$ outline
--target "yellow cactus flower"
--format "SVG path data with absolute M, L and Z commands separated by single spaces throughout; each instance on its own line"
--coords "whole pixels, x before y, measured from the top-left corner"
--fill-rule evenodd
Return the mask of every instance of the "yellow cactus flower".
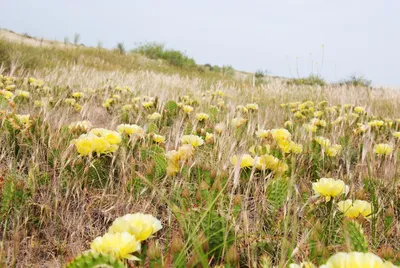
M 258 104 L 254 103 L 248 103 L 250 104 L 246 104 L 246 106 L 245 106 L 248 110 L 257 111 L 259 109 Z
M 318 196 L 322 196 L 325 197 L 326 201 L 327 202 L 331 200 L 331 198 L 333 198 L 346 192 L 347 191 L 347 187 L 343 181 L 338 179 L 339 180 L 336 180 L 332 178 L 322 178 L 316 182 L 312 184 L 312 187 L 314 191 Z
M 127 232 L 123 232 L 121 233 L 107 233 L 101 237 L 95 238 L 91 244 L 91 249 L 96 252 L 112 256 L 120 260 L 124 259 L 133 260 L 138 260 L 138 258 L 131 254 L 141 249 L 140 241 L 135 238 L 135 236 Z
M 318 118 L 323 116 L 323 111 L 318 111 L 314 112 L 314 117 Z
M 395 138 L 400 138 L 400 132 L 394 132 L 393 135 Z
M 306 118 L 301 111 L 298 111 L 294 113 L 294 117 L 298 119 L 305 119 Z
M 179 160 L 185 161 L 190 159 L 193 155 L 194 151 L 194 147 L 190 144 L 184 144 L 178 148 Z
M 0 96 L 1 94 L 4 98 L 9 100 L 13 98 L 14 96 L 15 95 L 11 92 L 6 90 L 1 90 L 0 92 Z
M 207 120 L 209 119 L 209 115 L 205 113 L 198 113 L 196 114 L 196 118 L 198 121 L 202 121 Z
M 16 117 L 21 124 L 26 126 L 30 124 L 31 122 L 30 118 L 30 114 L 25 114 L 27 115 L 16 115 Z
M 365 108 L 360 106 L 358 106 L 354 108 L 354 111 L 359 114 L 365 113 Z
M 86 132 L 87 132 L 92 128 L 92 124 L 91 122 L 87 120 L 83 120 L 83 121 L 72 122 L 68 127 L 69 130 L 82 130 Z
M 372 253 L 352 252 L 347 253 L 339 252 L 329 258 L 326 264 L 319 267 L 322 268 L 377 268 L 396 267 L 392 263 L 388 262 L 384 262 L 381 258 L 376 255 Z
M 243 168 L 252 167 L 254 164 L 254 159 L 248 154 L 244 154 L 239 157 L 240 163 L 240 167 Z M 236 165 L 238 162 L 238 158 L 235 154 L 231 159 L 231 163 L 234 165 Z
M 160 113 L 156 112 L 155 112 L 152 114 L 147 116 L 148 119 L 151 120 L 157 120 L 161 118 L 162 117 Z
M 154 102 L 152 101 L 148 101 L 146 102 L 142 102 L 142 106 L 145 108 L 150 108 L 154 106 Z
M 193 146 L 193 147 L 197 147 L 202 145 L 204 144 L 204 140 L 200 137 L 196 135 L 185 135 L 181 137 L 181 140 L 182 144 L 189 144 Z
M 212 144 L 214 141 L 214 134 L 206 132 L 206 135 L 205 140 L 207 144 Z
M 178 151 L 174 150 L 170 150 L 172 151 L 168 151 L 165 155 L 167 159 L 168 160 L 174 162 L 178 162 L 180 160 L 180 156 Z
M 389 155 L 393 152 L 393 148 L 392 145 L 388 144 L 380 143 L 382 144 L 379 144 L 375 145 L 374 150 L 375 153 L 379 155 Z
M 235 117 L 237 118 L 233 118 L 231 121 L 231 125 L 234 127 L 238 128 L 245 124 L 247 121 L 246 119 L 239 117 Z
M 363 217 L 368 217 L 370 216 L 372 212 L 372 208 L 370 203 L 366 201 L 360 200 L 356 200 L 354 201 L 349 199 L 347 200 L 338 202 L 338 207 L 340 211 L 344 213 L 345 216 L 352 219 L 356 218 L 360 215 L 365 216 Z
M 257 131 L 256 132 L 256 136 L 261 139 L 264 138 L 268 138 L 271 132 L 270 130 L 261 129 Z
M 132 235 L 136 237 L 137 240 L 141 241 L 145 240 L 155 233 L 162 229 L 162 225 L 160 221 L 152 215 L 148 214 L 138 213 L 133 214 L 128 214 L 118 218 L 115 220 L 108 230 L 109 233 L 118 233 L 127 232 Z
M 311 133 L 315 133 L 317 130 L 317 126 L 312 124 L 303 124 L 303 128 L 309 132 Z
M 164 143 L 166 139 L 166 137 L 161 135 L 155 134 L 154 134 L 152 139 L 153 139 L 154 142 L 159 143 Z
M 335 145 L 325 148 L 325 152 L 328 156 L 333 157 L 334 157 L 340 153 L 342 149 L 341 145 L 335 144 Z
M 64 101 L 65 103 L 72 106 L 76 104 L 76 100 L 71 98 L 66 98 Z
M 315 141 L 324 148 L 324 149 L 329 147 L 331 144 L 330 140 L 326 138 L 319 136 L 315 138 Z
M 120 133 L 119 133 L 115 131 L 108 130 L 103 137 L 108 143 L 112 145 L 120 143 L 122 139 Z
M 83 97 L 84 94 L 81 92 L 74 92 L 72 95 L 72 97 L 77 98 L 78 98 L 78 99 Z
M 122 134 L 133 135 L 143 136 L 144 134 L 144 129 L 139 126 L 135 124 L 129 125 L 131 124 L 121 124 L 117 126 L 117 131 Z
M 72 141 L 71 143 L 75 145 L 76 148 L 78 153 L 82 156 L 87 156 L 91 154 L 94 150 L 93 140 L 92 139 L 84 138 L 82 135 L 81 137 Z
M 22 98 L 29 99 L 30 95 L 31 94 L 27 91 L 21 90 L 17 90 L 15 93 L 16 95 Z
M 192 111 L 193 113 L 194 108 L 192 106 L 188 105 L 184 105 L 182 108 L 185 113 L 190 114 Z
M 271 134 L 273 138 L 275 141 L 290 140 L 291 138 L 291 134 L 288 130 L 283 128 L 278 128 L 280 129 L 273 129 L 271 130 Z
M 121 108 L 121 110 L 127 112 L 125 111 L 129 111 L 133 109 L 133 105 L 131 104 L 125 104 L 127 105 L 123 105 Z
M 368 123 L 369 126 L 377 128 L 382 127 L 385 123 L 384 121 L 380 120 L 373 120 L 369 122 Z

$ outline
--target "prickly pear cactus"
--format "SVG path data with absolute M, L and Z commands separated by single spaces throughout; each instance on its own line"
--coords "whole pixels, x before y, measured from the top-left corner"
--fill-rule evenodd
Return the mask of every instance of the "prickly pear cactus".
M 273 180 L 267 187 L 266 193 L 267 197 L 267 199 L 272 206 L 276 209 L 282 207 L 285 201 L 287 195 L 288 189 L 288 179 L 283 177 L 282 178 L 278 178 Z
M 362 227 L 357 223 L 355 222 L 350 221 L 345 223 L 345 232 L 347 236 L 349 245 L 351 249 L 351 250 L 361 252 L 368 252 L 368 243 L 366 238 L 364 235 Z
M 76 258 L 66 265 L 66 268 L 126 268 L 125 264 L 122 262 L 111 256 L 106 255 L 92 252 L 89 251 L 82 254 L 76 257 Z

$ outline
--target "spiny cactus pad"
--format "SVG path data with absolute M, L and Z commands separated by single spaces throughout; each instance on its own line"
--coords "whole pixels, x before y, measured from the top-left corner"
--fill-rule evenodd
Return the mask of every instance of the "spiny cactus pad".
M 111 256 L 106 255 L 98 253 L 88 251 L 78 256 L 65 266 L 67 267 L 65 268 L 124 268 L 126 267 L 123 262 L 122 262 Z

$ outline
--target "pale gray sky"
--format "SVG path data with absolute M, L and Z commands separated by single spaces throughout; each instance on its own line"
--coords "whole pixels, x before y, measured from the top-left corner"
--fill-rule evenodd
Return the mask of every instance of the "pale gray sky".
M 400 0 L 222 0 L 203 0 L 199 1 L 181 0 L 37 0 L 0 0 L 1 13 L 0 26 L 21 33 L 63 41 L 65 36 L 72 40 L 75 33 L 79 33 L 83 44 L 95 47 L 100 40 L 106 47 L 115 47 L 118 42 L 123 42 L 128 49 L 141 42 L 152 41 L 165 43 L 169 47 L 185 51 L 199 63 L 208 63 L 222 65 L 231 65 L 236 69 L 248 71 L 267 69 L 274 75 L 297 77 L 296 64 L 297 56 L 299 76 L 306 76 L 320 68 L 323 57 L 323 66 L 319 73 L 329 81 L 337 81 L 352 74 L 363 75 L 377 85 L 400 86 Z M 319 62 L 313 68 L 311 62 Z

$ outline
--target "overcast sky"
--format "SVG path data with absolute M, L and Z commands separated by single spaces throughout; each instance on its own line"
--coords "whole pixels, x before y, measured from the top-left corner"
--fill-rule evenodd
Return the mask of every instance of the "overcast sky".
M 165 43 L 168 47 L 184 51 L 199 63 L 208 63 L 220 65 L 231 65 L 237 70 L 254 71 L 265 68 L 273 75 L 290 77 L 307 76 L 312 72 L 318 73 L 329 81 L 336 81 L 347 77 L 352 74 L 363 75 L 377 85 L 400 86 L 400 0 L 227 0 L 201 0 L 197 1 L 183 0 L 43 0 L 0 0 L 0 27 L 35 36 L 63 41 L 66 35 L 72 41 L 75 33 L 81 34 L 81 42 L 88 46 L 96 46 L 100 40 L 105 47 L 115 47 L 118 42 L 123 42 L 127 48 L 132 48 L 139 43 L 153 41 Z

